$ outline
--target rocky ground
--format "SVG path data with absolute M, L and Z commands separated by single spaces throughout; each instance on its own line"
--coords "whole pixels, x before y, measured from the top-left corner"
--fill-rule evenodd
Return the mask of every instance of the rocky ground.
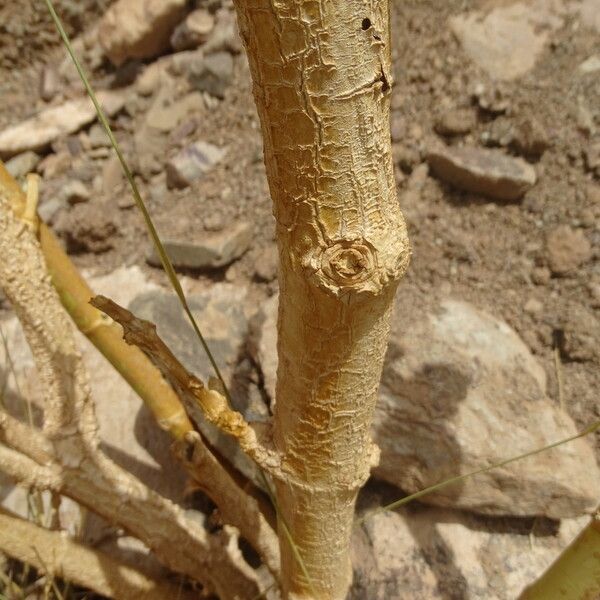
M 391 125 L 399 196 L 408 221 L 413 250 L 411 267 L 399 294 L 374 431 L 383 459 L 361 500 L 361 511 L 378 506 L 442 479 L 566 437 L 599 419 L 600 368 L 600 2 L 596 0 L 406 0 L 393 3 L 394 86 Z M 274 325 L 277 297 L 274 227 L 262 159 L 262 147 L 247 68 L 229 0 L 167 1 L 138 28 L 126 27 L 128 13 L 111 22 L 107 1 L 63 2 L 58 2 L 125 154 L 190 297 L 192 306 L 228 375 L 238 407 L 256 420 L 268 417 L 275 376 Z M 90 276 L 95 288 L 151 319 L 187 366 L 205 376 L 209 369 L 168 286 L 117 163 L 40 1 L 27 0 L 18 12 L 13 2 L 0 3 L 0 156 L 17 178 L 36 170 L 42 177 L 40 214 L 57 231 L 77 265 Z M 426 503 L 370 518 L 355 534 L 355 598 L 510 599 L 538 575 L 581 527 L 600 497 L 599 440 L 588 440 L 525 461 L 429 497 Z M 172 464 L 165 484 L 166 445 L 132 394 L 83 341 L 106 443 L 116 457 L 165 493 L 181 498 L 184 481 Z M 30 361 L 8 305 L 0 307 L 1 323 L 20 374 L 22 393 L 35 394 Z M 18 508 L 18 493 L 4 486 L 0 496 Z M 240 469 L 248 469 L 241 456 L 233 456 Z

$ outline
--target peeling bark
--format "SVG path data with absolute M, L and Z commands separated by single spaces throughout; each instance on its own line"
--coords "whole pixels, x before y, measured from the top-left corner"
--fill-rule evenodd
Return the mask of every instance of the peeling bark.
M 286 598 L 344 599 L 351 579 L 348 548 L 356 494 L 367 479 L 375 454 L 369 433 L 388 335 L 390 311 L 397 284 L 409 264 L 409 244 L 395 189 L 389 129 L 391 74 L 388 0 L 235 0 L 240 28 L 247 51 L 264 141 L 265 161 L 276 220 L 280 261 L 279 360 L 274 440 L 281 457 L 282 475 L 275 480 L 279 509 L 309 573 L 308 580 L 281 532 L 283 593 Z

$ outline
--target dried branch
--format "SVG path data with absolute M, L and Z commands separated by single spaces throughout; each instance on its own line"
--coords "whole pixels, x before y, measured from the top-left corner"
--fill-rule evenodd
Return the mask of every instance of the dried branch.
M 52 577 L 59 577 L 108 597 L 126 600 L 163 600 L 167 598 L 179 598 L 183 600 L 193 600 L 197 595 L 182 589 L 177 585 L 166 581 L 157 580 L 130 566 L 117 561 L 101 551 L 91 549 L 72 540 L 60 532 L 49 531 L 14 515 L 0 507 L 0 550 L 7 555 L 30 565 Z
M 23 483 L 67 495 L 129 531 L 149 546 L 162 561 L 172 569 L 202 581 L 208 591 L 214 591 L 226 598 L 251 597 L 261 592 L 255 573 L 246 565 L 242 564 L 217 537 L 209 535 L 201 524 L 185 515 L 182 509 L 154 492 L 104 456 L 98 447 L 97 424 L 89 394 L 87 375 L 75 346 L 72 328 L 48 276 L 42 253 L 33 230 L 14 215 L 6 189 L 0 187 L 0 282 L 21 322 L 40 373 L 44 390 L 44 436 L 52 447 L 52 457 L 37 455 L 44 447 L 39 443 L 35 456 L 42 459 L 41 464 L 6 447 L 0 447 L 0 465 L 10 476 Z M 3 440 L 26 451 L 21 435 L 24 431 L 17 428 L 8 433 L 9 418 L 3 416 Z
M 91 300 L 91 304 L 109 316 L 123 327 L 123 337 L 127 343 L 138 347 L 148 356 L 176 391 L 178 395 L 189 408 L 188 412 L 193 412 L 194 407 L 199 406 L 207 420 L 223 432 L 236 438 L 241 448 L 261 467 L 272 474 L 278 474 L 280 466 L 278 456 L 272 447 L 259 437 L 257 431 L 243 417 L 240 413 L 231 409 L 225 396 L 216 390 L 205 387 L 202 381 L 188 372 L 158 335 L 154 324 L 139 318 L 113 301 L 103 296 L 97 296 Z
M 48 271 L 63 305 L 77 326 L 91 341 L 139 395 L 154 415 L 159 425 L 177 439 L 182 439 L 185 434 L 193 428 L 178 398 L 159 372 L 140 350 L 123 342 L 120 328 L 105 317 L 105 315 L 90 305 L 89 301 L 94 295 L 58 242 L 50 229 L 43 223 L 38 223 L 39 241 Z M 6 196 L 15 214 L 23 218 L 27 210 L 27 202 L 25 194 L 0 162 L 0 192 Z
M 175 440 L 182 441 L 186 433 L 193 432 L 193 426 L 176 394 L 158 370 L 140 349 L 123 341 L 121 327 L 89 303 L 93 293 L 48 227 L 32 218 L 33 230 L 38 232 L 40 245 L 55 288 L 63 305 L 77 326 L 120 373 L 138 394 L 151 411 L 161 428 L 167 430 Z M 261 555 L 272 574 L 277 578 L 279 570 L 279 553 L 276 532 L 264 515 L 270 515 L 270 506 L 259 505 L 255 499 L 260 494 L 250 481 L 234 482 L 232 476 L 214 453 L 206 447 L 201 449 L 202 438 L 194 436 L 194 455 L 205 457 L 203 464 L 206 473 L 197 465 L 190 466 L 190 474 L 220 509 L 223 520 L 238 527 L 243 535 Z M 10 201 L 14 212 L 18 215 L 24 215 L 32 202 L 27 202 L 24 193 L 0 162 L 0 186 Z M 14 435 L 24 425 L 14 420 L 4 429 Z M 7 441 L 8 445 L 26 452 L 27 444 L 13 445 L 18 440 L 13 439 L 13 444 Z M 23 431 L 20 440 L 34 439 L 27 432 Z M 241 512 L 252 517 L 245 521 L 239 518 Z M 252 514 L 251 507 L 263 513 Z M 188 444 L 178 444 L 180 449 Z M 220 495 L 227 490 L 222 500 Z M 0 431 L 2 425 L 0 414 Z
M 271 573 L 277 578 L 279 574 L 280 558 L 278 538 L 274 526 L 275 516 L 270 506 L 256 493 L 252 493 L 252 489 L 242 489 L 234 474 L 227 472 L 215 456 L 202 440 L 197 432 L 187 434 L 185 441 L 175 443 L 175 452 L 197 484 L 216 504 L 223 520 L 238 528 L 243 536 L 259 553 Z

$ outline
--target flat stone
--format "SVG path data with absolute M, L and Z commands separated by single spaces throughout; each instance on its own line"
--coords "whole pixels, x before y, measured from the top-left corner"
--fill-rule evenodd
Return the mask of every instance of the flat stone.
M 475 113 L 470 109 L 455 109 L 446 111 L 440 115 L 435 124 L 435 128 L 438 133 L 448 136 L 463 135 L 470 132 L 476 125 L 477 121 Z
M 170 57 L 164 57 L 153 62 L 146 66 L 146 67 L 138 77 L 135 83 L 136 92 L 142 97 L 146 97 L 150 96 L 161 87 L 161 82 L 163 81 Z
M 233 60 L 231 56 L 228 52 L 217 52 L 207 56 L 202 60 L 190 63 L 187 75 L 188 80 L 193 88 L 200 91 L 204 91 L 218 98 L 223 98 L 225 91 L 231 83 L 233 72 Z
M 89 143 L 92 149 L 103 148 L 107 148 L 111 147 L 111 143 L 103 127 L 100 123 L 94 123 L 90 128 L 88 135 Z
M 135 152 L 135 170 L 139 174 L 148 182 L 154 175 L 164 171 L 164 161 L 168 146 L 168 141 L 164 131 L 143 123 L 136 130 L 133 137 Z
M 561 225 L 548 232 L 546 236 L 546 255 L 549 267 L 555 275 L 564 275 L 574 272 L 583 264 L 591 259 L 592 255 L 592 247 L 585 234 L 582 229 L 573 229 L 567 225 Z
M 551 34 L 563 25 L 566 12 L 566 8 L 561 0 L 530 0 L 526 2 L 503 2 L 497 6 L 463 14 L 450 18 L 450 25 L 468 57 L 492 77 L 499 80 L 513 80 L 526 74 L 533 68 L 548 43 Z
M 175 98 L 173 86 L 173 81 L 170 77 L 166 83 L 162 85 L 152 105 L 145 116 L 145 123 L 149 126 L 164 132 L 170 132 L 191 115 L 204 110 L 204 101 L 200 92 L 192 92 L 179 99 Z
M 119 66 L 127 60 L 132 58 L 143 59 L 158 55 L 169 47 L 169 41 L 175 27 L 184 16 L 187 2 L 183 0 L 117 0 L 106 12 L 99 25 L 99 40 L 106 55 L 114 65 Z
M 38 210 L 38 214 L 42 221 L 48 225 L 52 225 L 63 209 L 66 209 L 66 204 L 61 198 L 53 197 L 39 205 Z
M 90 197 L 90 191 L 84 183 L 78 180 L 73 180 L 66 183 L 61 190 L 61 195 L 69 204 L 75 204 L 88 201 Z
M 536 182 L 536 176 L 535 169 L 522 159 L 511 157 L 499 150 L 486 149 L 474 147 L 440 147 L 429 150 L 427 160 L 435 176 L 463 190 L 484 195 L 498 200 L 509 201 L 519 200 Z
M 45 66 L 41 72 L 40 81 L 40 97 L 47 102 L 51 101 L 56 95 L 59 92 L 61 83 L 60 78 L 54 67 L 50 66 Z
M 244 222 L 240 222 L 221 232 L 204 235 L 202 240 L 197 242 L 190 242 L 166 238 L 162 240 L 164 248 L 175 267 L 194 269 L 217 269 L 228 265 L 243 255 L 250 247 L 253 237 L 253 229 L 251 225 Z M 153 246 L 147 257 L 148 263 L 154 266 L 161 266 L 160 259 Z
M 45 109 L 33 117 L 0 132 L 0 157 L 10 157 L 28 150 L 38 151 L 46 148 L 53 142 L 76 132 L 96 118 L 96 111 L 90 99 L 86 96 L 56 106 Z M 125 98 L 123 94 L 113 92 L 101 91 L 96 95 L 102 107 L 108 116 L 113 116 L 124 106 Z
M 177 26 L 171 37 L 171 46 L 177 51 L 196 48 L 206 42 L 215 25 L 215 18 L 208 10 L 202 9 L 196 9 L 187 15 L 183 22 Z
M 101 191 L 107 194 L 112 192 L 123 184 L 125 180 L 122 167 L 119 160 L 116 156 L 111 156 L 108 160 L 103 163 L 101 178 Z
M 222 160 L 226 152 L 225 150 L 214 145 L 203 141 L 198 141 L 184 148 L 172 158 L 168 162 L 166 167 L 167 179 L 167 184 L 169 188 L 183 188 L 187 187 L 200 178 Z
M 12 158 L 6 162 L 5 166 L 8 172 L 15 178 L 21 178 L 29 173 L 33 173 L 40 161 L 40 156 L 31 151 L 27 151 Z

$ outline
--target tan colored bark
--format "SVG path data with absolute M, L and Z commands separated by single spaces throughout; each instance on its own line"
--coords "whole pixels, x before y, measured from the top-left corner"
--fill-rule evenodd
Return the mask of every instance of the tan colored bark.
M 52 232 L 42 221 L 36 228 L 45 263 L 63 305 L 77 326 L 104 355 L 138 394 L 154 415 L 159 425 L 177 439 L 182 439 L 185 434 L 193 429 L 191 424 L 176 394 L 164 380 L 159 372 L 138 348 L 128 345 L 123 341 L 121 329 L 88 303 L 94 294 L 79 273 Z M 15 214 L 23 219 L 27 211 L 25 195 L 18 184 L 5 169 L 4 165 L 0 162 L 0 192 L 6 196 Z M 36 220 L 35 209 L 33 215 L 27 216 L 31 220 Z
M 194 432 L 187 435 L 185 442 L 175 443 L 175 451 L 186 469 L 203 492 L 207 494 L 218 507 L 222 520 L 236 527 L 259 554 L 271 573 L 278 579 L 280 568 L 280 555 L 277 535 L 274 528 L 275 519 L 270 506 L 262 499 L 258 493 L 247 487 L 247 482 L 239 480 L 239 475 L 233 472 L 227 473 L 216 457 L 201 439 L 198 433 Z
M 207 588 L 227 598 L 252 598 L 262 591 L 257 577 L 229 541 L 209 534 L 199 522 L 187 516 L 181 508 L 154 492 L 110 460 L 99 449 L 96 421 L 83 363 L 75 347 L 72 325 L 64 312 L 48 275 L 41 250 L 33 230 L 14 214 L 6 191 L 0 185 L 0 284 L 11 302 L 22 325 L 38 369 L 45 394 L 43 432 L 20 424 L 0 410 L 0 469 L 19 482 L 41 489 L 48 489 L 68 496 L 122 527 L 147 544 L 161 561 L 174 570 L 201 581 Z
M 189 473 L 219 508 L 223 521 L 237 527 L 242 535 L 259 553 L 274 576 L 278 578 L 280 561 L 277 536 L 267 517 L 270 513 L 269 508 L 259 501 L 257 492 L 248 481 L 235 480 L 227 468 L 195 432 L 180 400 L 158 369 L 137 346 L 129 345 L 124 341 L 122 328 L 89 303 L 93 293 L 62 248 L 50 229 L 43 222 L 36 223 L 35 205 L 27 218 L 37 233 L 42 253 L 54 287 L 58 293 L 63 305 L 77 326 L 123 376 L 153 413 L 159 425 L 170 433 L 176 441 L 176 451 Z M 25 194 L 0 162 L 0 190 L 9 200 L 16 215 L 24 219 L 28 209 Z M 3 428 L 3 415 L 0 413 L 0 430 L 4 429 L 8 443 L 28 439 L 27 427 L 14 420 Z M 48 442 L 41 438 L 45 455 L 40 451 L 34 457 L 42 463 L 50 454 Z M 34 450 L 31 436 L 27 454 Z
M 351 579 L 348 548 L 356 495 L 366 480 L 375 454 L 369 433 L 388 335 L 390 310 L 397 284 L 408 264 L 409 245 L 395 190 L 389 128 L 389 106 L 391 78 L 388 0 L 235 0 L 240 28 L 248 55 L 264 142 L 265 160 L 277 226 L 280 261 L 279 362 L 274 433 L 276 449 L 281 453 L 283 476 L 275 479 L 279 509 L 309 573 L 309 582 L 282 534 L 282 576 L 285 598 L 343 599 Z
M 131 566 L 120 563 L 101 551 L 90 549 L 76 542 L 59 532 L 49 531 L 9 513 L 0 507 L 0 552 L 33 566 L 41 572 L 50 576 L 59 577 L 111 598 L 134 600 L 164 600 L 168 598 L 179 598 L 183 600 L 192 600 L 198 596 L 182 589 L 178 585 L 163 581 L 158 581 Z

